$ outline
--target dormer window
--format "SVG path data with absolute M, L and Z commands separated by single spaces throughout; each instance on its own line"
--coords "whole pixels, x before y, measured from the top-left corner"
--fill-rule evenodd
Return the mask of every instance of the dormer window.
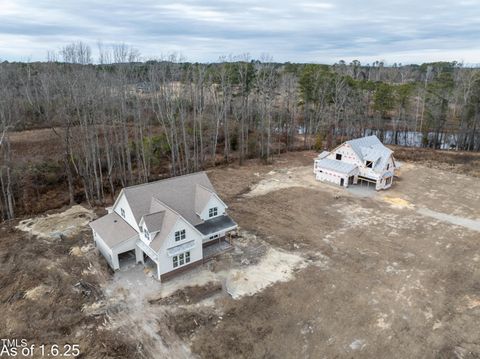
M 373 162 L 371 161 L 366 161 L 366 167 L 368 168 L 372 168 L 373 166 Z
M 209 215 L 210 219 L 212 217 L 214 217 L 218 215 L 218 207 L 212 207 L 214 208 L 210 208 L 209 211 Z
M 186 233 L 184 229 L 183 230 L 177 231 L 175 233 L 175 241 L 180 241 L 185 239 L 186 237 Z
M 121 215 L 124 219 L 125 217 L 125 211 L 122 207 L 120 210 L 121 210 Z

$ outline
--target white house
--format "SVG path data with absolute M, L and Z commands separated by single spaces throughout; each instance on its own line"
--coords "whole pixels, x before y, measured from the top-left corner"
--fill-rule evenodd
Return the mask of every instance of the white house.
M 330 152 L 326 151 L 322 152 L 314 161 L 314 173 L 317 180 L 331 182 L 344 187 L 362 182 L 375 185 L 375 190 L 386 189 L 392 186 L 395 168 L 395 161 L 393 155 L 393 151 L 384 146 L 378 138 L 374 135 L 347 141 Z
M 148 256 L 157 266 L 157 279 L 163 280 L 179 272 L 202 263 L 207 252 L 211 253 L 214 246 L 222 248 L 231 247 L 228 239 L 229 233 L 237 228 L 237 224 L 226 214 L 227 205 L 219 198 L 205 172 L 191 174 L 125 188 L 120 193 L 108 214 L 90 223 L 96 246 L 114 270 L 120 268 L 119 254 L 134 251 L 137 263 L 143 263 Z

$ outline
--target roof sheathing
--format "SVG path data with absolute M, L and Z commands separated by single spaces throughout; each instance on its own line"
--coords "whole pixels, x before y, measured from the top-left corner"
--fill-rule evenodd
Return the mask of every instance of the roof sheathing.
M 376 172 L 381 172 L 385 166 L 388 159 L 393 152 L 393 151 L 384 146 L 378 138 L 374 135 L 365 137 L 347 141 L 346 143 L 350 145 L 352 149 L 357 155 L 361 161 L 371 161 L 376 163 L 373 169 Z
M 344 174 L 349 174 L 353 171 L 358 168 L 357 165 L 350 163 L 324 158 L 326 159 L 317 160 L 317 166 L 321 168 L 333 171 Z

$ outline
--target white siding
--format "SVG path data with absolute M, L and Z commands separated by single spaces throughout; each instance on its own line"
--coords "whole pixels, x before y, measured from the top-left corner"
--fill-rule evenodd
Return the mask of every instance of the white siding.
M 109 247 L 106 245 L 100 235 L 94 231 L 93 230 L 93 235 L 96 247 L 105 258 L 111 267 L 114 269 L 118 269 L 118 266 L 115 268 L 113 257 L 113 254 Z
M 149 238 L 148 240 L 145 236 L 145 229 L 146 227 L 143 218 L 140 220 L 139 227 L 139 233 L 138 235 L 140 240 L 146 244 L 146 245 L 150 245 L 151 242 L 158 232 L 149 232 Z M 143 227 L 144 231 L 142 233 L 140 230 L 140 227 Z M 147 229 L 148 231 L 148 228 Z
M 120 244 L 116 246 L 112 249 L 113 254 L 118 254 L 123 253 L 127 251 L 135 249 L 136 242 L 138 239 L 138 235 L 131 239 Z
M 200 218 L 203 220 L 207 220 L 215 217 L 209 217 L 209 209 L 214 207 L 218 207 L 218 211 L 217 216 L 223 215 L 225 212 L 225 205 L 219 200 L 217 196 L 213 195 L 212 195 L 208 203 L 201 214 L 200 213 Z
M 179 219 L 168 236 L 158 253 L 160 270 L 161 275 L 180 268 L 180 267 L 173 268 L 173 258 L 167 254 L 167 249 L 194 240 L 196 245 L 190 250 L 190 263 L 192 263 L 202 259 L 203 257 L 202 240 L 202 236 L 187 222 L 182 218 Z M 176 242 L 175 243 L 175 232 L 183 229 L 185 229 L 186 233 L 186 239 Z
M 114 206 L 113 210 L 120 216 L 125 219 L 126 222 L 130 225 L 138 232 L 139 232 L 139 228 L 134 217 L 129 204 L 123 192 L 124 191 L 122 191 Z M 122 216 L 122 212 L 121 210 L 122 208 L 125 212 L 125 217 Z

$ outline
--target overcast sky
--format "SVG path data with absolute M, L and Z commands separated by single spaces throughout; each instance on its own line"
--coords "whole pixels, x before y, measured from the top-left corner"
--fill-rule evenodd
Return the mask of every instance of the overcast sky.
M 276 61 L 328 63 L 358 59 L 364 64 L 383 59 L 387 63 L 418 63 L 440 60 L 456 60 L 471 64 L 480 63 L 480 0 L 362 0 L 349 0 L 323 1 L 303 0 L 287 1 L 281 0 L 267 1 L 249 0 L 227 1 L 207 0 L 203 1 L 121 0 L 67 0 L 59 1 L 37 0 L 0 0 L 0 60 L 46 60 L 47 50 L 58 50 L 68 43 L 81 40 L 95 48 L 99 40 L 105 44 L 123 42 L 137 48 L 144 58 L 158 58 L 177 52 L 190 61 L 213 62 L 223 55 L 250 53 L 251 58 L 259 58 L 265 53 Z

